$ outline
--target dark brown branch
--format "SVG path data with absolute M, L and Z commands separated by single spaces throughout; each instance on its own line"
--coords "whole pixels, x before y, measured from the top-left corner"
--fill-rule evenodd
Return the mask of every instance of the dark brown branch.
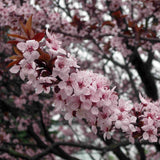
M 76 159 L 73 157 L 72 157 L 63 150 L 58 146 L 55 148 L 52 147 L 52 148 L 47 149 L 48 147 L 40 138 L 33 130 L 33 126 L 32 128 L 31 124 L 28 128 L 28 133 L 34 138 L 37 143 L 37 144 L 41 149 L 45 149 L 48 151 L 44 152 L 48 154 L 49 153 L 53 153 L 58 156 L 67 160 L 78 160 Z
M 42 152 L 39 154 L 38 154 L 31 159 L 34 160 L 38 160 L 43 157 L 49 153 L 55 148 L 59 147 L 59 145 L 57 144 L 62 144 L 64 143 L 54 143 L 54 144 L 48 147 Z M 72 157 L 70 155 L 70 159 L 68 160 L 80 160 L 78 158 Z M 68 158 L 67 157 L 67 159 L 68 159 Z
M 149 41 L 153 43 L 155 43 L 160 42 L 160 39 L 158 38 L 151 38 L 139 37 L 140 40 Z M 120 37 L 123 37 L 129 39 L 135 39 L 137 37 L 133 36 L 130 36 L 122 34 L 119 34 Z
M 145 150 L 144 149 L 141 145 L 142 144 L 137 144 L 135 145 L 139 153 L 141 160 L 146 160 Z
M 49 133 L 43 121 L 43 116 L 41 110 L 39 110 L 40 117 L 41 121 L 40 119 L 41 123 L 45 137 L 46 137 L 46 139 L 52 143 L 54 143 L 53 139 L 51 138 Z
M 33 130 L 33 128 L 31 124 L 29 127 L 28 125 L 28 133 L 29 133 L 31 137 L 33 137 L 39 147 L 43 149 L 43 148 L 47 148 L 47 146 L 39 137 Z
M 138 73 L 144 85 L 145 89 L 145 91 L 148 97 L 149 97 L 153 100 L 157 100 L 158 98 L 158 93 L 154 78 L 153 77 L 153 76 L 150 70 L 151 68 L 150 64 L 148 63 L 143 62 L 137 51 L 137 49 L 135 49 L 133 54 L 131 58 L 131 61 Z

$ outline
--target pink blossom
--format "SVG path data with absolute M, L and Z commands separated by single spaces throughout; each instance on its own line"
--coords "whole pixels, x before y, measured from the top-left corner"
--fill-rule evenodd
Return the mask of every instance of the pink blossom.
M 37 50 L 39 46 L 39 43 L 37 41 L 33 40 L 28 40 L 25 42 L 20 42 L 17 44 L 17 48 L 23 52 L 25 52 L 26 51 L 31 53 L 33 51 Z
M 73 93 L 73 89 L 72 85 L 73 81 L 69 75 L 68 79 L 64 80 L 66 81 L 61 81 L 58 85 L 60 89 L 64 89 L 65 93 L 69 96 Z M 67 78 L 67 77 L 66 76 L 66 78 Z
M 28 77 L 32 75 L 34 76 L 32 77 L 36 77 L 37 75 L 36 69 L 36 65 L 35 62 L 32 61 L 30 62 L 24 59 L 20 61 L 21 70 L 20 71 L 20 76 L 23 81 L 25 78 L 25 76 L 29 76 Z
M 20 65 L 15 65 L 11 67 L 10 70 L 11 73 L 18 73 L 20 69 Z
M 154 123 L 153 118 L 152 120 L 149 116 L 147 124 L 146 124 L 141 128 L 144 130 L 143 137 L 144 140 L 149 140 L 149 142 L 157 142 L 158 138 L 157 140 L 157 129 L 154 125 Z
M 57 111 L 64 111 L 64 117 L 71 124 L 73 118 L 81 119 L 85 119 L 86 121 L 91 127 L 94 133 L 97 133 L 97 126 L 104 134 L 104 138 L 110 139 L 117 131 L 122 130 L 127 136 L 131 142 L 135 142 L 134 141 L 133 133 L 137 131 L 141 132 L 143 139 L 152 142 L 156 142 L 158 134 L 157 131 L 160 126 L 160 112 L 159 103 L 153 103 L 149 100 L 147 100 L 140 95 L 141 104 L 134 104 L 130 101 L 125 100 L 119 97 L 115 90 L 115 86 L 110 90 L 110 81 L 105 77 L 99 74 L 88 71 L 81 71 L 78 66 L 75 58 L 68 53 L 64 53 L 61 49 L 61 43 L 55 35 L 50 35 L 48 31 L 46 31 L 48 38 L 46 44 L 48 48 L 46 48 L 46 53 L 50 54 L 51 59 L 44 61 L 37 63 L 33 60 L 39 60 L 39 54 L 37 50 L 39 46 L 39 43 L 33 40 L 31 41 L 21 42 L 17 44 L 18 49 L 22 51 L 24 55 L 24 59 L 20 61 L 18 65 L 14 65 L 10 70 L 12 73 L 16 73 L 20 72 L 20 77 L 24 80 L 25 78 L 29 79 L 27 83 L 32 85 L 34 87 L 37 94 L 43 93 L 49 93 L 52 87 L 54 94 L 54 105 Z M 51 69 L 49 65 L 52 60 L 54 61 Z M 42 74 L 47 72 L 49 69 L 49 74 Z M 53 55 L 51 55 L 51 50 L 53 51 Z M 141 125 L 141 128 L 138 127 Z
M 51 35 L 48 31 L 48 29 L 46 30 L 46 34 L 48 38 L 48 40 L 46 42 L 46 46 L 50 48 L 49 53 L 51 57 L 53 57 L 57 54 L 60 53 L 65 55 L 66 54 L 65 49 L 64 51 L 61 47 L 61 41 L 58 40 L 55 34 Z
M 52 85 L 52 79 L 54 82 L 55 78 L 53 77 L 39 77 L 37 80 L 37 84 L 36 82 L 34 86 L 36 89 L 36 93 L 39 94 L 43 92 L 44 90 L 44 93 L 49 93 Z
M 80 71 L 76 73 L 72 73 L 71 76 L 74 81 L 73 82 L 73 86 L 75 95 L 79 95 L 82 94 L 86 95 L 90 95 L 90 88 L 89 90 L 90 84 L 92 79 L 90 78 L 86 79 L 86 78 L 88 75 L 88 73 L 83 71 Z
M 66 92 L 65 94 L 64 90 L 60 90 L 56 95 L 55 93 L 54 100 L 54 105 L 56 106 L 57 110 L 64 110 L 65 108 L 66 101 L 67 97 Z
M 62 80 L 66 80 L 68 78 L 68 74 L 70 71 L 70 67 L 72 66 L 69 62 L 69 61 L 66 57 L 62 56 L 57 56 L 57 58 L 55 62 L 55 68 L 53 68 L 53 72 L 52 75 L 56 77 L 57 76 L 59 76 Z
M 29 61 L 35 61 L 33 60 L 38 59 L 39 55 L 40 56 L 38 52 L 36 50 L 38 49 L 39 45 L 39 43 L 37 41 L 33 40 L 28 40 L 28 42 L 27 40 L 25 44 L 25 42 L 20 42 L 17 44 L 17 48 L 23 52 L 23 56 Z

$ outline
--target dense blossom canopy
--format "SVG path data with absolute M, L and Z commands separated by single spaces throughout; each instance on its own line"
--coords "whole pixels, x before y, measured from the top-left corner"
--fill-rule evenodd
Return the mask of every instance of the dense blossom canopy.
M 104 159 L 109 157 L 108 151 L 112 151 L 117 158 L 127 160 L 135 158 L 144 159 L 151 159 L 151 154 L 154 160 L 160 157 L 159 151 L 160 135 L 160 102 L 158 99 L 158 94 L 160 74 L 158 68 L 160 56 L 159 52 L 160 4 L 158 0 L 145 0 L 141 1 L 123 0 L 84 0 L 80 1 L 64 0 L 57 1 L 47 0 L 34 1 L 34 4 L 30 4 L 30 1 L 16 0 L 11 1 L 5 0 L 0 2 L 1 20 L 1 36 L 0 41 L 1 45 L 0 52 L 1 56 L 0 75 L 1 80 L 0 103 L 2 112 L 0 115 L 1 126 L 0 131 L 0 158 L 9 159 L 26 159 L 30 160 L 41 159 L 57 159 L 58 156 L 64 159 L 79 159 L 72 153 L 78 153 L 81 149 L 96 150 L 99 157 Z M 133 155 L 127 154 L 127 144 L 132 144 L 137 152 Z M 86 154 L 92 159 L 98 159 L 86 150 Z M 55 115 L 58 115 L 58 120 L 54 120 Z M 124 146 L 122 151 L 120 146 Z M 54 126 L 59 125 L 58 129 Z M 148 148 L 149 144 L 153 146 Z M 89 135 L 91 139 L 87 138 Z

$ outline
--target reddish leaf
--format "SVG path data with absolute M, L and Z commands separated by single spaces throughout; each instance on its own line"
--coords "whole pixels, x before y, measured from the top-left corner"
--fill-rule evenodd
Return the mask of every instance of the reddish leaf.
M 19 22 L 21 26 L 25 33 L 27 33 L 25 25 L 20 21 L 21 22 Z
M 105 25 L 110 25 L 108 26 L 114 27 L 115 25 L 110 21 L 105 21 L 102 23 L 102 27 Z
M 112 16 L 116 18 L 120 18 L 121 16 L 122 15 L 120 10 L 114 12 L 113 11 Z
M 79 32 L 84 26 L 85 25 L 85 21 L 81 21 L 79 17 L 76 15 L 73 17 L 73 20 L 70 24 L 75 27 L 77 27 L 77 31 Z
M 52 69 L 55 64 L 55 62 L 56 58 L 52 59 L 48 62 L 48 67 Z
M 73 19 L 71 23 L 71 25 L 76 26 L 81 23 L 81 21 L 79 17 L 76 16 L 78 15 L 74 15 Z
M 105 52 L 108 52 L 111 46 L 110 44 L 110 40 L 108 43 L 104 44 L 104 48 L 103 46 Z
M 8 57 L 13 60 L 18 58 L 18 56 L 16 55 L 12 55 L 14 56 Z
M 15 45 L 20 41 L 16 41 L 12 40 L 7 42 L 7 43 L 11 44 Z
M 23 56 L 22 52 L 15 47 L 13 47 L 14 50 L 17 55 L 19 55 L 23 57 Z
M 31 39 L 33 39 L 39 42 L 39 41 L 43 40 L 42 39 L 45 35 L 45 33 L 43 32 L 39 33 L 38 33 Z
M 112 15 L 115 19 L 122 19 L 126 17 L 127 17 L 127 15 L 123 15 L 120 10 L 113 12 Z
M 32 14 L 27 21 L 25 26 L 20 20 L 20 24 L 22 28 L 30 40 L 31 37 L 32 29 Z
M 147 30 L 146 36 L 149 38 L 151 38 L 156 37 L 156 33 L 155 32 L 151 30 Z
M 19 38 L 22 39 L 27 40 L 27 38 L 23 36 L 14 34 L 8 34 L 8 36 L 13 37 Z
M 14 65 L 19 63 L 23 58 L 21 58 L 23 57 L 19 58 L 16 60 L 12 62 L 7 65 L 8 68 L 13 66 Z
M 127 35 L 131 36 L 132 34 L 130 30 L 127 30 L 123 32 L 126 36 Z
M 134 21 L 128 21 L 128 27 L 133 28 L 134 27 L 135 23 Z
M 42 61 L 48 62 L 50 59 L 50 55 L 44 52 L 39 48 L 38 47 L 38 51 L 40 55 L 39 60 L 44 60 Z
M 40 55 L 42 55 L 44 52 L 39 48 L 37 49 Z
M 42 52 L 44 53 L 40 55 L 39 60 L 44 60 L 42 61 L 48 62 L 50 59 L 50 55 L 46 53 Z
M 97 23 L 94 23 L 92 26 L 91 24 L 89 29 L 94 30 L 98 28 Z
M 26 29 L 27 29 L 29 33 L 31 33 L 32 27 L 32 15 L 31 15 L 28 20 L 26 24 Z

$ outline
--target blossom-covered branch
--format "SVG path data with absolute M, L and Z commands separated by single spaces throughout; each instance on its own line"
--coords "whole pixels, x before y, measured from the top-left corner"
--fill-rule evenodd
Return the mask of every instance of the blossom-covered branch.
M 108 79 L 102 75 L 88 71 L 81 71 L 75 58 L 68 53 L 61 47 L 61 43 L 56 35 L 50 33 L 46 29 L 46 38 L 44 35 L 39 39 L 40 33 L 32 36 L 31 21 L 31 16 L 25 26 L 25 35 L 20 35 L 19 38 L 23 39 L 23 41 L 17 43 L 15 47 L 16 56 L 12 56 L 13 61 L 8 65 L 13 67 L 9 70 L 13 73 L 19 73 L 22 80 L 27 79 L 27 83 L 32 85 L 34 87 L 37 94 L 44 92 L 48 94 L 52 88 L 54 95 L 54 104 L 57 110 L 60 110 L 65 112 L 64 118 L 71 123 L 72 119 L 75 117 L 79 119 L 85 119 L 96 135 L 98 127 L 104 134 L 104 138 L 110 139 L 115 131 L 120 130 L 127 136 L 132 143 L 133 143 L 135 139 L 142 140 L 147 140 L 150 142 L 158 142 L 159 134 L 158 130 L 159 128 L 160 113 L 159 102 L 151 102 L 146 100 L 140 95 L 141 104 L 133 104 L 132 102 L 121 99 L 114 90 L 115 88 L 110 89 L 110 83 Z M 8 35 L 12 37 L 19 37 L 16 35 Z M 26 36 L 28 39 L 20 38 Z M 38 37 L 39 41 L 36 41 Z

